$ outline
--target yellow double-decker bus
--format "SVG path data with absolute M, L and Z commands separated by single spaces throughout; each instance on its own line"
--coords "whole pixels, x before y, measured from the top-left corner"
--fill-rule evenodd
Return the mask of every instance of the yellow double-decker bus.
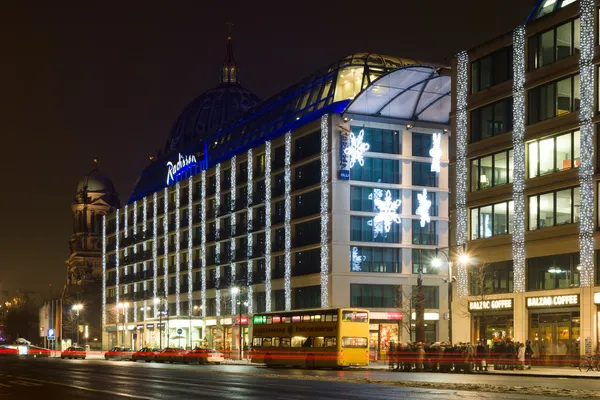
M 288 365 L 312 368 L 341 368 L 349 366 L 367 366 L 369 362 L 368 338 L 369 334 L 369 314 L 367 310 L 347 308 L 336 309 L 316 309 L 287 312 L 276 312 L 257 314 L 252 317 L 252 351 L 251 362 L 256 363 L 264 363 L 267 367 L 284 365 Z

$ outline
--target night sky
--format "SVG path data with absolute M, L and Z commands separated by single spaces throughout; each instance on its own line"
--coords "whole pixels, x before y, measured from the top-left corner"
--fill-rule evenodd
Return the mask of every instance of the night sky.
M 0 8 L 0 122 L 3 181 L 0 212 L 0 288 L 33 290 L 41 300 L 50 296 L 49 283 L 56 296 L 63 288 L 66 272 L 64 261 L 69 255 L 68 241 L 72 232 L 71 205 L 78 181 L 92 169 L 92 157 L 99 156 L 101 171 L 113 180 L 123 203 L 127 200 L 140 173 L 147 164 L 149 152 L 164 146 L 173 123 L 186 104 L 206 90 L 217 85 L 219 68 L 224 58 L 227 33 L 226 21 L 233 20 L 234 51 L 243 85 L 264 99 L 284 89 L 307 75 L 346 55 L 357 52 L 373 52 L 448 64 L 453 54 L 512 30 L 526 19 L 535 0 L 483 1 L 479 0 L 363 1 L 275 2 L 209 2 L 194 0 L 172 1 L 85 1 L 35 2 L 2 2 Z M 207 6 L 206 3 L 223 3 L 222 7 Z

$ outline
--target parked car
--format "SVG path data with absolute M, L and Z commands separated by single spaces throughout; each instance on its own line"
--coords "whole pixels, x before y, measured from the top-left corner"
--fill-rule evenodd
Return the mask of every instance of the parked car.
M 69 347 L 65 350 L 61 352 L 61 359 L 69 358 L 70 359 L 85 359 L 86 357 L 86 352 L 84 348 L 79 346 L 73 346 Z
M 154 362 L 170 362 L 168 363 L 183 362 L 183 355 L 185 354 L 185 350 L 182 348 L 166 348 L 155 354 Z
M 136 362 L 137 361 L 142 361 L 149 362 L 154 361 L 155 357 L 158 352 L 160 352 L 160 349 L 156 348 L 145 347 L 137 351 L 132 354 L 132 361 Z
M 185 363 L 196 364 L 205 364 L 212 363 L 217 365 L 224 361 L 224 357 L 223 354 L 212 348 L 204 348 L 196 347 L 196 348 L 185 353 L 183 357 Z
M 38 358 L 46 358 L 50 357 L 51 353 L 52 352 L 48 349 L 35 346 L 28 346 L 28 350 L 26 355 L 29 357 Z
M 133 351 L 129 348 L 125 347 L 113 347 L 112 349 L 106 352 L 104 356 L 105 360 L 112 360 L 119 361 L 128 360 L 132 360 Z
M 0 346 L 0 357 L 18 357 L 19 353 L 18 349 L 12 347 L 6 346 Z

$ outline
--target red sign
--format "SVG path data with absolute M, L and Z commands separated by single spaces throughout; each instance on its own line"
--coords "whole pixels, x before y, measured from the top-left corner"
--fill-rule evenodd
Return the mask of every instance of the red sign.
M 242 316 L 241 319 L 241 324 L 243 325 L 247 325 L 248 323 L 248 317 L 246 316 Z M 239 324 L 240 320 L 240 319 L 238 316 L 236 319 L 236 324 Z

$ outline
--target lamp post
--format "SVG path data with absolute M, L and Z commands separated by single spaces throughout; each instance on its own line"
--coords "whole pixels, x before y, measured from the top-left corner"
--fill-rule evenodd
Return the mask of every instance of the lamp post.
M 239 359 L 242 360 L 243 354 L 243 346 L 242 341 L 243 339 L 242 312 L 241 289 L 238 287 L 232 287 L 231 289 L 231 293 L 234 294 L 240 294 L 240 296 L 237 302 L 239 306 L 239 310 L 238 331 L 239 340 L 238 344 L 239 348 L 238 350 L 239 354 Z M 247 300 L 244 304 L 244 305 L 248 306 L 248 304 Z
M 79 344 L 79 320 L 80 312 L 83 308 L 83 305 L 80 303 L 76 304 L 75 303 L 72 307 L 72 311 L 75 311 L 76 313 L 76 330 L 77 344 Z
M 122 310 L 123 314 L 123 322 L 122 337 L 121 344 L 124 345 L 125 343 L 125 318 L 127 310 L 129 306 L 129 305 L 128 301 L 123 303 L 119 303 L 117 304 L 117 308 Z M 118 343 L 118 338 L 117 340 L 117 345 Z
M 162 349 L 162 320 L 163 310 L 161 306 L 162 304 L 161 298 L 156 297 L 158 298 L 154 298 L 154 304 L 158 306 L 159 318 L 159 323 L 158 327 L 159 335 L 159 348 Z
M 190 309 L 189 316 L 189 342 L 190 348 L 191 350 L 193 345 L 192 342 L 192 316 L 196 313 L 201 309 L 201 306 L 196 305 L 195 304 L 191 310 Z

